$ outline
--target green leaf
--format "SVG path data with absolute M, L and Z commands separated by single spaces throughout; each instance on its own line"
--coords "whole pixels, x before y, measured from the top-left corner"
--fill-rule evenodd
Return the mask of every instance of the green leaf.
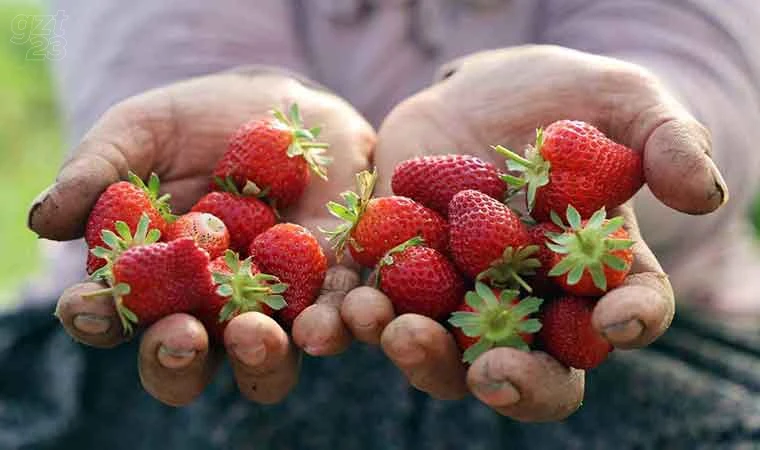
M 523 299 L 516 305 L 512 309 L 512 313 L 517 317 L 525 317 L 531 314 L 538 312 L 540 307 L 543 302 L 543 299 L 536 297 L 531 296 Z
M 608 220 L 607 223 L 602 226 L 601 230 L 603 234 L 607 236 L 612 234 L 624 226 L 624 219 L 621 215 L 616 217 Z
M 230 320 L 233 316 L 237 314 L 238 310 L 238 306 L 231 302 L 227 302 L 220 311 L 218 321 L 221 323 Z
M 274 310 L 279 310 L 286 307 L 287 304 L 283 296 L 279 295 L 270 295 L 263 298 L 262 302 L 266 304 Z
M 477 295 L 481 297 L 487 306 L 488 307 L 498 307 L 499 303 L 491 288 L 482 282 L 476 282 L 475 288 Z
M 539 186 L 535 183 L 528 183 L 527 188 L 527 201 L 528 211 L 532 211 L 535 205 L 535 200 L 537 189 Z
M 576 264 L 576 260 L 570 256 L 566 256 L 549 271 L 548 276 L 560 276 L 570 271 Z
M 537 319 L 533 318 L 520 322 L 517 327 L 518 331 L 522 333 L 534 333 L 539 332 L 542 327 L 541 322 Z
M 567 247 L 551 242 L 547 242 L 545 246 L 555 253 L 560 254 L 565 254 L 569 253 L 569 249 Z
M 95 256 L 95 257 L 104 259 L 110 256 L 111 252 L 107 249 L 99 246 L 90 250 L 90 253 Z
M 587 223 L 586 228 L 600 228 L 606 218 L 606 211 L 604 207 L 602 207 L 593 214 Z
M 624 260 L 615 255 L 610 254 L 606 254 L 602 256 L 601 261 L 603 264 L 609 267 L 614 270 L 621 271 L 625 271 L 628 267 Z
M 510 186 L 518 188 L 524 187 L 527 183 L 525 179 L 507 174 L 504 174 L 499 176 L 500 179 Z
M 101 233 L 101 238 L 108 247 L 112 249 L 119 249 L 121 246 L 119 237 L 110 230 L 103 230 Z
M 553 210 L 551 211 L 550 212 L 550 218 L 553 223 L 563 229 L 565 229 L 565 226 L 560 216 Z
M 238 254 L 233 251 L 229 249 L 225 251 L 224 258 L 225 263 L 230 270 L 234 273 L 237 273 L 239 269 L 239 258 Z
M 289 285 L 285 283 L 280 283 L 272 285 L 270 291 L 274 294 L 281 294 L 285 292 L 288 289 Z
M 126 241 L 132 240 L 132 235 L 128 225 L 123 221 L 116 221 L 114 224 L 114 229 L 118 234 L 120 238 Z
M 468 305 L 477 311 L 482 311 L 486 305 L 484 301 L 476 292 L 472 291 L 468 291 L 465 295 L 465 300 Z
M 232 277 L 228 275 L 221 273 L 217 272 L 213 272 L 212 277 L 214 284 L 223 284 L 228 283 L 231 281 Z
M 481 338 L 478 342 L 473 345 L 466 350 L 463 355 L 463 361 L 470 364 L 474 362 L 479 356 L 487 351 L 492 348 L 493 344 L 489 341 L 485 339 Z
M 219 296 L 224 297 L 229 297 L 233 295 L 234 291 L 234 290 L 231 285 L 227 284 L 222 284 L 217 287 L 216 292 Z
M 583 275 L 585 268 L 583 264 L 577 264 L 572 267 L 568 274 L 567 281 L 568 285 L 574 285 L 578 283 Z
M 139 320 L 136 314 L 132 311 L 126 307 L 125 308 L 122 303 L 118 309 L 121 315 L 129 322 L 134 324 L 138 323 Z
M 347 207 L 336 202 L 331 201 L 327 203 L 328 211 L 334 216 L 347 222 L 353 222 L 356 216 L 354 209 L 348 209 Z
M 595 262 L 588 266 L 588 269 L 592 277 L 593 282 L 596 287 L 603 291 L 607 291 L 607 282 L 602 265 L 598 262 Z
M 160 230 L 156 229 L 151 229 L 148 233 L 145 240 L 144 244 L 152 244 L 158 242 L 161 236 Z
M 572 205 L 568 205 L 567 210 L 567 216 L 569 224 L 572 229 L 577 230 L 581 228 L 582 219 L 579 213 Z
M 631 248 L 634 245 L 635 241 L 627 239 L 608 239 L 605 243 L 606 249 L 611 250 L 623 250 Z

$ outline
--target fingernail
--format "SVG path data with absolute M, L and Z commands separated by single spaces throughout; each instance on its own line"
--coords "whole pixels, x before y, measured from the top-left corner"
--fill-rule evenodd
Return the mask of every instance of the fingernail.
M 27 227 L 32 230 L 32 225 L 33 217 L 37 210 L 49 195 L 50 191 L 55 187 L 55 182 L 39 193 L 31 203 L 27 217 Z
M 110 329 L 111 325 L 110 319 L 105 317 L 99 316 L 89 313 L 82 313 L 76 315 L 73 319 L 73 325 L 80 332 L 92 335 L 104 334 Z
M 319 356 L 323 354 L 325 346 L 315 345 L 307 345 L 303 347 L 304 352 L 305 352 L 311 356 Z
M 170 369 L 179 369 L 188 366 L 194 359 L 197 353 L 196 349 L 175 349 L 162 344 L 159 348 L 158 355 L 158 359 L 161 365 Z
M 233 350 L 238 359 L 245 364 L 251 366 L 255 366 L 261 364 L 266 359 L 266 348 L 264 344 L 257 344 L 259 345 L 250 346 L 234 345 Z
M 426 358 L 425 351 L 418 345 L 406 341 L 402 341 L 393 345 L 394 358 L 400 363 L 404 365 L 417 365 L 423 362 Z
M 603 327 L 603 335 L 609 340 L 617 342 L 630 342 L 640 337 L 644 330 L 644 325 L 639 319 L 631 319 L 626 321 L 613 324 Z
M 728 188 L 725 181 L 717 167 L 712 159 L 708 158 L 708 165 L 712 174 L 714 187 L 713 185 L 714 190 L 711 190 L 709 195 L 710 199 L 716 195 L 720 195 L 720 206 L 724 205 L 729 199 L 729 193 Z
M 521 397 L 519 392 L 512 383 L 506 380 L 495 381 L 490 380 L 476 385 L 476 389 L 479 395 L 489 404 L 495 406 L 507 406 L 515 404 L 519 402 Z

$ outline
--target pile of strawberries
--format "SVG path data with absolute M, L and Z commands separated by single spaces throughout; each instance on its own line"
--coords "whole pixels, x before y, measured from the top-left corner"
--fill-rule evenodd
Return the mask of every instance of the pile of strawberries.
M 467 364 L 492 347 L 541 348 L 569 367 L 589 369 L 605 360 L 612 348 L 591 326 L 591 313 L 598 298 L 624 281 L 633 263 L 632 244 L 621 217 L 606 218 L 606 212 L 628 201 L 643 184 L 642 158 L 637 152 L 614 142 L 587 123 L 562 120 L 538 131 L 536 142 L 523 157 L 498 145 L 492 149 L 506 157 L 509 174 L 476 157 L 465 155 L 424 156 L 397 164 L 391 182 L 395 196 L 372 198 L 376 175 L 367 171 L 357 175 L 357 192 L 342 193 L 344 204 L 330 202 L 327 209 L 345 223 L 326 233 L 340 258 L 346 246 L 356 263 L 375 270 L 375 283 L 392 301 L 397 314 L 417 313 L 439 320 L 448 320 Z M 520 215 L 506 204 L 518 195 L 524 195 L 527 214 Z
M 92 209 L 85 229 L 85 240 L 92 252 L 88 255 L 87 268 L 93 279 L 104 281 L 109 287 L 88 295 L 112 295 L 125 332 L 144 326 L 172 313 L 192 313 L 204 323 L 213 339 L 221 340 L 227 322 L 241 312 L 256 311 L 275 316 L 287 327 L 300 312 L 315 301 L 326 274 L 327 260 L 316 238 L 305 227 L 290 223 L 278 223 L 277 208 L 287 208 L 297 203 L 310 181 L 311 173 L 326 179 L 325 166 L 330 161 L 324 154 L 326 145 L 318 142 L 319 128 L 304 128 L 297 106 L 293 105 L 287 116 L 275 111 L 272 118 L 253 120 L 238 128 L 209 180 L 210 191 L 195 204 L 189 213 L 178 217 L 171 214 L 168 195 L 160 196 L 158 176 L 152 174 L 147 184 L 133 173 L 129 180 L 112 184 L 101 195 Z

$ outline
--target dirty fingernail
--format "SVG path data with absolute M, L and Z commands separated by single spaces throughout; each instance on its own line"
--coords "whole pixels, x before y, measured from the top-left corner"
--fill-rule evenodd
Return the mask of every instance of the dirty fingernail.
M 87 313 L 82 313 L 76 315 L 73 319 L 73 325 L 80 332 L 92 335 L 104 334 L 111 328 L 111 321 L 109 318 Z
M 32 227 L 33 217 L 37 210 L 42 204 L 49 195 L 55 186 L 55 182 L 39 193 L 31 203 L 27 217 L 27 227 L 31 229 Z
M 728 201 L 729 197 L 729 193 L 728 188 L 724 179 L 722 175 L 712 159 L 708 159 L 708 164 L 711 171 L 713 177 L 714 187 L 714 192 L 709 195 L 720 195 L 720 206 L 724 205 Z
M 494 381 L 489 380 L 482 383 L 477 384 L 475 388 L 481 399 L 493 406 L 507 406 L 515 404 L 520 401 L 520 394 L 513 384 L 506 380 Z
M 161 365 L 170 369 L 179 369 L 188 366 L 194 359 L 197 353 L 196 349 L 177 349 L 166 346 L 162 344 L 159 348 L 158 355 L 158 359 Z
M 259 344 L 252 346 L 244 346 L 238 345 L 234 346 L 233 350 L 238 359 L 245 364 L 251 366 L 255 366 L 261 364 L 266 359 L 266 348 L 264 344 Z
M 626 321 L 613 324 L 603 327 L 603 335 L 609 340 L 617 342 L 629 342 L 635 340 L 643 333 L 644 329 L 643 323 L 637 319 L 631 319 Z

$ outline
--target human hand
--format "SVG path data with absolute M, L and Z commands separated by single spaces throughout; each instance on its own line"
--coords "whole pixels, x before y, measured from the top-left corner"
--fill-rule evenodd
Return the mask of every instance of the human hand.
M 127 99 L 107 111 L 88 133 L 62 167 L 54 184 L 39 196 L 29 211 L 29 227 L 43 238 L 65 240 L 81 237 L 89 212 L 102 191 L 113 182 L 125 179 L 130 170 L 145 179 L 151 171 L 160 175 L 163 191 L 172 195 L 171 202 L 174 212 L 184 213 L 207 191 L 213 168 L 225 149 L 228 137 L 240 125 L 254 117 L 266 117 L 273 107 L 283 108 L 297 102 L 306 122 L 324 127 L 319 139 L 331 145 L 327 152 L 341 162 L 328 168 L 329 182 L 314 177 L 298 205 L 283 212 L 283 219 L 304 225 L 318 236 L 317 227 L 333 227 L 333 220 L 324 209 L 325 203 L 353 185 L 354 174 L 366 167 L 375 142 L 374 130 L 350 105 L 332 94 L 308 87 L 286 75 L 228 72 L 178 83 Z M 359 276 L 351 265 L 335 265 L 333 258 L 319 299 L 296 318 L 292 328 L 292 339 L 271 317 L 255 312 L 241 314 L 227 325 L 224 344 L 242 394 L 255 402 L 270 403 L 281 400 L 296 383 L 301 348 L 313 355 L 330 355 L 344 350 L 350 342 L 350 334 L 342 322 L 338 308 L 346 292 L 359 283 Z M 212 376 L 224 352 L 212 346 L 201 323 L 189 314 L 172 314 L 146 329 L 139 349 L 139 372 L 144 388 L 156 398 L 170 405 L 184 405 L 199 395 Z M 126 339 L 110 297 L 104 295 L 83 300 L 83 294 L 103 288 L 98 283 L 86 282 L 68 288 L 58 300 L 57 314 L 68 333 L 77 340 L 96 347 L 114 347 Z
M 503 167 L 503 159 L 488 147 L 497 143 L 517 150 L 533 142 L 535 129 L 560 119 L 572 119 L 590 122 L 616 141 L 643 153 L 646 184 L 658 199 L 671 208 L 691 214 L 706 214 L 720 207 L 729 196 L 724 181 L 710 157 L 711 143 L 708 131 L 690 115 L 652 74 L 635 65 L 558 47 L 530 46 L 512 49 L 483 52 L 463 58 L 443 69 L 438 83 L 399 104 L 386 118 L 378 133 L 378 143 L 375 161 L 379 171 L 378 195 L 390 194 L 389 178 L 396 163 L 423 154 L 460 152 L 475 155 Z M 468 368 L 462 364 L 460 352 L 448 331 L 440 324 L 423 316 L 408 314 L 396 318 L 387 296 L 369 287 L 359 287 L 348 294 L 340 312 L 356 338 L 369 343 L 378 343 L 414 386 L 436 398 L 457 399 L 470 392 L 497 412 L 522 421 L 561 420 L 577 409 L 583 397 L 585 372 L 565 367 L 545 353 L 536 351 L 528 353 L 509 348 L 496 348 L 485 353 Z M 674 313 L 674 297 L 668 278 L 641 237 L 630 204 L 610 213 L 623 216 L 634 245 L 635 262 L 626 283 L 601 298 L 593 312 L 593 325 L 612 345 L 623 350 L 647 346 L 668 328 Z

